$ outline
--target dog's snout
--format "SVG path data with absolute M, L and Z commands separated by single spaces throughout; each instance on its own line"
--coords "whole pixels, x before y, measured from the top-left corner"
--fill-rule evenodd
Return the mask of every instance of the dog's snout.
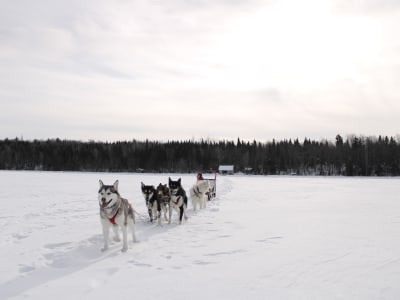
M 103 202 L 107 201 L 106 200 L 104 196 L 101 200 Z

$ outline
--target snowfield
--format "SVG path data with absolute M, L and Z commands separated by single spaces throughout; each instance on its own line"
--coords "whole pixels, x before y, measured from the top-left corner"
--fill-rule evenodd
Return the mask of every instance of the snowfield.
M 209 203 L 206 209 L 194 212 L 189 200 L 188 220 L 179 226 L 177 213 L 173 213 L 173 223 L 160 226 L 149 223 L 144 201 L 140 189 L 140 183 L 150 184 L 167 183 L 169 175 L 173 179 L 181 178 L 187 192 L 195 180 L 195 174 L 149 174 L 0 171 L 1 191 L 0 222 L 1 226 L 0 255 L 0 299 L 164 299 L 394 299 L 400 299 L 400 178 L 292 177 L 256 176 L 218 176 L 217 181 L 217 198 Z M 120 243 L 111 242 L 109 251 L 101 252 L 102 238 L 97 197 L 100 178 L 106 184 L 112 184 L 118 178 L 121 196 L 129 199 L 139 214 L 136 225 L 137 243 L 133 243 L 129 234 L 129 250 L 122 254 Z

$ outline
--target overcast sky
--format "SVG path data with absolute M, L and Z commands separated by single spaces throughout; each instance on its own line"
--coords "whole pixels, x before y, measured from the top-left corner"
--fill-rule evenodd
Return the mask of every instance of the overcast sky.
M 338 134 L 379 135 L 396 136 L 400 130 L 400 0 L 301 0 L 113 0 L 0 0 L 0 95 L 2 118 L 0 129 L 0 138 L 46 139 L 51 138 L 109 141 L 139 139 L 164 140 L 189 139 L 235 139 L 267 141 L 293 138 L 332 139 Z

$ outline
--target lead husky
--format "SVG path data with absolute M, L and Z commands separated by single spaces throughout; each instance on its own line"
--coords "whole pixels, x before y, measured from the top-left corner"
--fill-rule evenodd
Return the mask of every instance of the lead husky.
M 182 186 L 181 185 L 181 178 L 180 178 L 176 181 L 172 181 L 170 177 L 169 179 L 169 183 L 168 184 L 170 192 L 171 200 L 170 198 L 169 215 L 169 223 L 171 223 L 171 221 L 172 209 L 179 210 L 179 224 L 183 223 L 182 222 L 182 217 L 184 216 L 186 221 L 188 218 L 186 214 L 187 202 L 187 198 L 186 193 Z
M 130 227 L 132 234 L 133 241 L 136 242 L 135 229 L 135 223 L 134 210 L 128 200 L 121 197 L 118 191 L 118 181 L 117 179 L 113 185 L 104 185 L 102 181 L 99 179 L 100 187 L 98 194 L 98 198 L 100 209 L 100 218 L 102 227 L 104 242 L 104 246 L 101 251 L 104 251 L 108 249 L 109 235 L 109 230 L 112 226 L 115 235 L 114 238 L 115 241 L 120 241 L 119 232 L 119 227 L 122 227 L 123 239 L 122 251 L 124 252 L 128 250 L 127 235 L 127 227 Z
M 193 209 L 195 211 L 196 211 L 198 204 L 200 209 L 206 208 L 207 200 L 207 194 L 209 191 L 209 184 L 208 180 L 198 180 L 195 185 L 194 185 L 189 189 L 189 193 L 192 201 Z

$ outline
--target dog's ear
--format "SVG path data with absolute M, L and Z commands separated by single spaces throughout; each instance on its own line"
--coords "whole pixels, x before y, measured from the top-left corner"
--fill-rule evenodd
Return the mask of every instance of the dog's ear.
M 181 183 L 181 178 L 179 178 L 178 180 L 179 186 Z
M 99 180 L 100 188 L 105 185 L 103 183 L 102 181 L 103 180 Z
M 143 184 L 145 183 L 141 182 L 141 188 L 143 189 L 145 185 Z
M 169 176 L 169 183 L 171 183 L 171 178 Z
M 113 189 L 114 187 L 115 191 L 118 191 L 118 186 L 119 182 L 117 179 L 113 185 Z

